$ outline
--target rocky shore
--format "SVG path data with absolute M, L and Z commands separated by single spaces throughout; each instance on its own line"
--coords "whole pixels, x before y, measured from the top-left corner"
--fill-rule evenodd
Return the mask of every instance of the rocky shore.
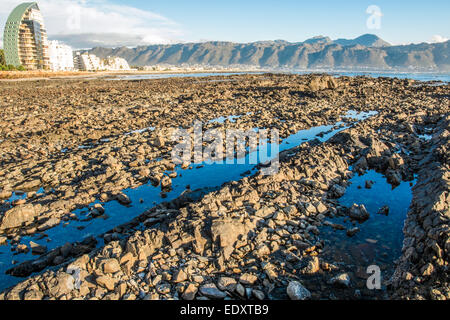
M 0 134 L 0 244 L 8 244 L 14 252 L 33 251 L 39 258 L 10 267 L 9 274 L 29 278 L 0 294 L 0 299 L 274 299 L 449 299 L 448 269 L 449 249 L 449 110 L 449 85 L 434 86 L 410 80 L 381 78 L 278 75 L 265 74 L 197 79 L 192 78 L 145 81 L 64 80 L 49 82 L 2 83 Z M 178 199 L 158 204 L 129 222 L 103 234 L 104 245 L 93 236 L 50 250 L 36 244 L 22 245 L 21 238 L 33 235 L 46 236 L 46 231 L 57 225 L 77 220 L 74 209 L 88 208 L 92 220 L 105 216 L 104 203 L 115 200 L 125 206 L 134 205 L 122 190 L 150 183 L 160 187 L 163 198 L 167 186 L 177 179 L 170 156 L 174 144 L 169 137 L 170 128 L 182 127 L 192 132 L 193 120 L 202 121 L 204 128 L 277 128 L 282 138 L 311 127 L 345 121 L 344 115 L 350 111 L 377 111 L 376 115 L 354 124 L 323 143 L 313 140 L 280 154 L 280 172 L 272 176 L 253 175 L 228 183 L 198 199 L 189 188 Z M 352 177 L 369 170 L 380 171 L 394 187 L 404 181 L 414 183 L 412 204 L 405 222 L 403 252 L 381 290 L 369 290 L 365 285 L 368 276 L 323 255 L 325 243 L 321 231 L 322 226 L 341 227 L 332 220 L 340 216 L 355 224 L 345 232 L 352 237 L 372 215 L 359 203 L 347 208 L 339 203 Z M 232 115 L 241 117 L 219 123 L 210 120 Z M 24 193 L 26 197 L 10 201 L 11 195 Z

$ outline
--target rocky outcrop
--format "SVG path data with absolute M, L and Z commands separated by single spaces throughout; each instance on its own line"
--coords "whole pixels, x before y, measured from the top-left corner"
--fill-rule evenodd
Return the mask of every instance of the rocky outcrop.
M 393 297 L 400 299 L 425 299 L 444 300 L 449 298 L 449 288 L 450 232 L 450 145 L 450 118 L 448 114 L 439 124 L 437 132 L 431 143 L 429 156 L 422 161 L 417 183 L 413 192 L 414 196 L 404 229 L 405 239 L 403 245 L 403 253 L 398 262 L 397 269 L 390 282 L 392 289 Z

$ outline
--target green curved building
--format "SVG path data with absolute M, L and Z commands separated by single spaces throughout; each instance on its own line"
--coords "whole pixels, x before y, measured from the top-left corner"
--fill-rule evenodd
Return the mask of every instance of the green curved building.
M 18 6 L 12 11 L 7 20 L 4 32 L 4 44 L 5 60 L 8 65 L 13 65 L 17 67 L 21 65 L 30 70 L 45 69 L 49 69 L 48 41 L 42 15 L 36 2 L 23 3 Z

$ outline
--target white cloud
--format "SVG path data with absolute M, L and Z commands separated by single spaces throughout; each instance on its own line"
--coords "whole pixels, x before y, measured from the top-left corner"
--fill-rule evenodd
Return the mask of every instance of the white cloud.
M 180 25 L 166 17 L 159 14 L 125 5 L 117 5 L 104 0 L 39 0 L 38 4 L 44 17 L 47 30 L 50 39 L 62 40 L 76 48 L 87 48 L 97 46 L 131 46 L 179 42 L 184 35 Z M 23 1 L 19 0 L 3 0 L 0 9 L 0 27 L 3 31 L 4 24 L 10 12 Z
M 433 43 L 439 43 L 448 41 L 449 39 L 444 37 L 440 35 L 435 35 L 431 38 L 430 42 Z

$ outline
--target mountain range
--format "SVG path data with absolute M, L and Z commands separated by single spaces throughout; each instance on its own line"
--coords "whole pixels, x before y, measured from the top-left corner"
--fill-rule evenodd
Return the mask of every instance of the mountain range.
M 393 46 L 375 35 L 367 34 L 354 39 L 342 39 L 332 40 L 328 37 L 322 36 L 315 37 L 302 42 L 293 43 L 282 40 L 239 43 L 213 41 L 200 43 L 185 43 L 166 45 L 152 45 L 133 48 L 124 47 L 114 48 L 97 47 L 86 51 L 102 58 L 109 56 L 117 56 L 126 59 L 130 65 L 139 66 L 162 64 L 173 65 L 181 65 L 238 66 L 250 66 L 271 69 L 354 69 L 437 71 L 444 72 L 450 71 L 450 41 L 431 44 L 427 43 Z

